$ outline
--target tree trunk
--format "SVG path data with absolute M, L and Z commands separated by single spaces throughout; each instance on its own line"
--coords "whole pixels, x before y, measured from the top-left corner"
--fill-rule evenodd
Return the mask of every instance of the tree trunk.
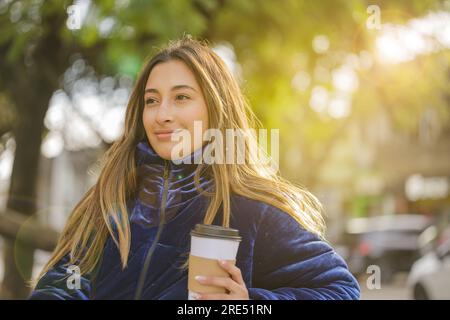
M 30 218 L 36 210 L 36 189 L 41 145 L 44 126 L 43 122 L 49 99 L 49 94 L 44 92 L 33 94 L 40 89 L 38 85 L 25 80 L 28 84 L 36 86 L 32 88 L 26 88 L 20 85 L 16 86 L 17 94 L 16 98 L 19 114 L 17 125 L 13 130 L 16 144 L 15 155 L 7 204 L 7 208 L 21 213 Z M 2 298 L 11 299 L 22 299 L 27 297 L 29 293 L 29 288 L 25 283 L 31 279 L 32 273 L 34 250 L 21 240 L 19 231 L 14 241 L 4 238 L 4 259 L 5 269 L 2 287 Z M 39 99 L 30 99 L 30 97 L 39 97 Z M 27 78 L 24 74 L 22 78 Z
M 40 154 L 40 150 L 44 128 L 44 119 L 54 87 L 42 78 L 39 68 L 35 66 L 30 68 L 17 66 L 17 72 L 12 78 L 11 90 L 18 112 L 18 117 L 13 132 L 16 144 L 16 148 L 7 204 L 7 209 L 19 212 L 27 218 L 32 217 L 36 210 L 36 191 Z M 32 273 L 34 249 L 21 240 L 20 230 L 14 241 L 4 238 L 4 251 L 3 256 L 5 268 L 2 286 L 2 299 L 22 299 L 27 297 L 29 293 L 29 287 L 26 283 L 31 279 Z

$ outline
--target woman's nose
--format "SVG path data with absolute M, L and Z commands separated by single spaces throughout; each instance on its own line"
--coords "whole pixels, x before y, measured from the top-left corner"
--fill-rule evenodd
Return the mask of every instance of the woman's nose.
M 156 116 L 156 121 L 161 124 L 166 122 L 170 122 L 174 120 L 173 113 L 173 107 L 170 101 L 168 100 L 167 100 L 162 102 L 158 108 Z

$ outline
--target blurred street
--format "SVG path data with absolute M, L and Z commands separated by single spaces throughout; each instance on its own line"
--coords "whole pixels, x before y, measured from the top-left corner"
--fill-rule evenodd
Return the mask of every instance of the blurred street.
M 397 274 L 392 283 L 386 284 L 382 284 L 380 289 L 375 289 L 369 290 L 366 284 L 366 278 L 359 281 L 360 286 L 361 290 L 361 300 L 409 300 L 412 298 L 410 293 L 406 286 L 406 278 L 407 274 Z

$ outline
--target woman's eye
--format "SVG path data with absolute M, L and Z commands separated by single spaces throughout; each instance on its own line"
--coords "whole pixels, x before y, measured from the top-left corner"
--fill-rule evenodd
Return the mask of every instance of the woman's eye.
M 177 95 L 176 98 L 178 100 L 186 100 L 191 98 L 185 95 Z
M 153 104 L 156 100 L 152 98 L 149 98 L 145 100 L 145 103 L 148 104 Z

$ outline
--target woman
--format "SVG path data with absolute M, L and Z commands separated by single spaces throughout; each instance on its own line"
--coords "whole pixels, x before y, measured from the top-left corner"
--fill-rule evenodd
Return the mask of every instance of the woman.
M 259 124 L 247 104 L 235 80 L 222 61 L 207 45 L 186 37 L 165 47 L 148 62 L 139 76 L 127 107 L 124 135 L 105 153 L 105 162 L 98 181 L 86 194 L 74 209 L 51 258 L 44 268 L 31 295 L 32 299 L 187 299 L 187 258 L 190 242 L 190 232 L 197 223 L 214 224 L 238 229 L 242 237 L 235 264 L 220 265 L 230 274 L 230 278 L 212 277 L 197 281 L 205 285 L 212 285 L 225 288 L 225 294 L 198 294 L 196 299 L 359 299 L 359 286 L 344 262 L 323 239 L 324 228 L 321 205 L 311 193 L 287 182 L 277 175 L 270 162 L 254 160 L 255 135 L 246 135 L 243 147 L 245 162 L 197 161 L 213 143 L 198 138 L 198 130 L 202 134 L 212 127 L 225 134 L 225 129 L 250 129 Z M 189 152 L 180 154 L 175 135 L 182 132 L 195 138 L 182 141 Z

